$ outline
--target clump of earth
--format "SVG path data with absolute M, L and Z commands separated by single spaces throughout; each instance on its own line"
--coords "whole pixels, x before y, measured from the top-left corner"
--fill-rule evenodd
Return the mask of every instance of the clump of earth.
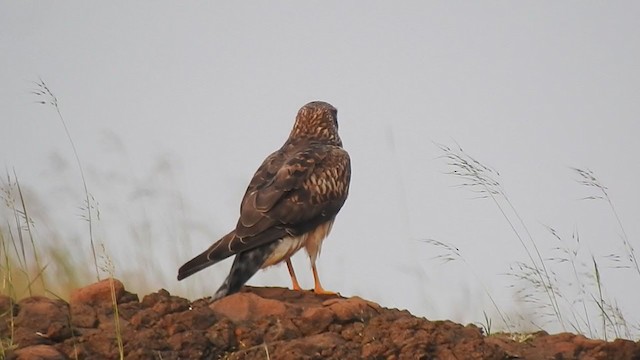
M 455 359 L 640 359 L 640 344 L 629 340 L 602 341 L 568 333 L 551 335 L 541 332 L 518 337 L 507 334 L 485 336 L 480 328 L 473 325 L 463 325 L 448 321 L 432 321 L 414 316 L 407 311 L 386 308 L 361 298 L 324 295 L 278 288 L 245 287 L 241 292 L 213 302 L 208 297 L 192 301 L 172 295 L 164 289 L 141 298 L 126 290 L 120 281 L 108 279 L 74 291 L 69 302 L 45 297 L 29 297 L 16 302 L 0 295 L 0 336 L 6 359 L 118 359 L 122 355 L 126 359 Z M 117 314 L 113 303 L 117 301 Z

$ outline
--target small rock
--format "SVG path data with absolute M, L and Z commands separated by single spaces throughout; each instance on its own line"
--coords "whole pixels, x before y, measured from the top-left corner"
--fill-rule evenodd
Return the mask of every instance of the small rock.
M 185 311 L 190 308 L 190 302 L 186 299 L 176 296 L 172 296 L 166 289 L 162 289 L 157 292 L 144 296 L 140 304 L 143 309 L 150 308 L 159 315 L 162 316 L 173 313 Z
M 303 311 L 299 319 L 297 319 L 296 324 L 303 334 L 308 335 L 317 334 L 325 331 L 335 318 L 333 313 L 330 309 L 322 307 L 311 307 Z
M 32 346 L 29 346 L 15 351 L 16 359 L 19 360 L 66 360 L 67 358 L 61 353 L 52 346 L 46 345 L 36 345 Z
M 145 327 L 149 327 L 156 323 L 161 318 L 159 314 L 151 309 L 142 309 L 137 313 L 133 315 L 130 319 L 130 324 L 136 329 Z
M 376 342 L 365 343 L 362 347 L 361 353 L 361 357 L 366 359 L 373 358 L 379 358 L 383 357 L 383 355 L 389 348 L 379 341 L 374 341 Z
M 189 359 L 195 359 L 208 358 L 206 356 L 211 349 L 205 332 L 194 330 L 177 333 L 171 336 L 167 339 L 167 343 L 170 345 L 171 349 L 180 353 L 182 358 Z
M 266 299 L 252 293 L 236 293 L 236 294 L 225 297 L 211 304 L 210 307 L 213 312 L 220 317 L 226 317 L 235 322 L 259 319 L 268 316 L 275 316 L 285 314 L 287 309 L 284 303 L 276 300 Z
M 50 325 L 55 322 L 67 323 L 69 316 L 69 312 L 67 304 L 60 300 L 54 300 L 44 297 L 36 296 L 23 299 L 18 304 L 18 313 L 15 320 L 16 326 L 30 329 L 31 330 L 45 333 Z
M 325 300 L 321 305 L 328 307 L 335 315 L 338 321 L 346 322 L 355 320 L 364 321 L 376 315 L 380 309 L 379 305 L 365 300 L 359 297 L 353 297 L 346 299 L 341 298 Z
M 121 297 L 119 298 L 118 303 L 119 304 L 124 304 L 132 302 L 138 303 L 139 301 L 139 297 L 136 293 L 131 293 L 125 290 Z
M 71 324 L 76 327 L 81 328 L 93 328 L 97 327 L 97 315 L 95 309 L 89 305 L 84 303 L 77 303 L 71 306 Z
M 118 305 L 119 313 L 120 316 L 125 319 L 129 320 L 142 309 L 140 302 L 136 301 L 132 301 L 130 302 L 129 302 Z
M 113 283 L 116 302 L 119 302 L 125 292 L 124 286 L 120 280 L 109 278 L 82 288 L 74 290 L 71 294 L 70 299 L 70 304 L 73 306 L 77 304 L 99 305 L 104 306 L 112 306 L 113 302 L 112 291 L 111 287 Z
M 146 308 L 148 307 L 152 307 L 157 303 L 169 299 L 171 295 L 168 291 L 164 289 L 160 289 L 159 291 L 144 296 L 141 302 L 141 305 Z
M 206 335 L 209 341 L 214 345 L 216 349 L 224 351 L 236 347 L 237 343 L 235 335 L 235 328 L 233 322 L 227 319 L 223 319 L 215 324 L 208 330 Z
M 54 343 L 46 337 L 46 333 L 35 331 L 34 330 L 22 327 L 17 327 L 13 330 L 13 334 L 12 343 L 20 347 L 27 347 L 35 345 L 48 344 Z
M 168 333 L 170 335 L 187 330 L 205 330 L 212 326 L 216 322 L 216 318 L 212 310 L 207 307 L 201 307 L 179 313 L 167 315 Z
M 65 340 L 69 338 L 73 335 L 72 330 L 68 323 L 55 322 L 51 324 L 47 330 L 46 337 L 51 340 L 55 342 L 60 342 Z
M 270 356 L 273 358 L 288 360 L 305 359 L 320 359 L 332 357 L 333 353 L 337 347 L 339 347 L 345 344 L 345 340 L 338 335 L 333 333 L 323 333 L 282 343 L 282 346 L 278 346 Z
M 165 315 L 174 313 L 179 312 L 187 311 L 190 306 L 188 300 L 174 296 L 170 296 L 167 300 L 156 303 L 151 309 L 161 315 Z

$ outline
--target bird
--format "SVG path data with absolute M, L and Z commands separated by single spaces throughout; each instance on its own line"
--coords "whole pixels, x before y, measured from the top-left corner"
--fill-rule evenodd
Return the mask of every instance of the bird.
M 289 136 L 283 145 L 264 160 L 251 179 L 240 205 L 240 215 L 235 228 L 225 235 L 204 251 L 179 268 L 177 279 L 181 280 L 231 256 L 235 257 L 228 275 L 214 295 L 213 301 L 237 292 L 257 271 L 285 261 L 294 290 L 302 291 L 290 259 L 298 250 L 305 248 L 309 258 L 314 280 L 314 294 L 337 294 L 322 288 L 316 264 L 324 239 L 329 235 L 336 216 L 343 206 L 348 196 L 351 176 L 351 163 L 349 154 L 343 147 L 338 131 L 337 109 L 327 102 L 313 101 L 300 108 Z

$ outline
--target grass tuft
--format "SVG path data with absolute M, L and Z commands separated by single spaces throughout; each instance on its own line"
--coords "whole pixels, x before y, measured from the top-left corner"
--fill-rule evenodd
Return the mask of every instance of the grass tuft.
M 564 331 L 568 328 L 577 333 L 608 340 L 611 336 L 633 338 L 634 334 L 617 302 L 607 296 L 599 263 L 596 257 L 583 246 L 577 228 L 568 238 L 551 226 L 543 225 L 556 243 L 549 257 L 544 257 L 530 231 L 499 181 L 499 173 L 466 153 L 460 146 L 452 147 L 436 144 L 451 170 L 447 173 L 461 181 L 457 186 L 468 189 L 482 199 L 489 199 L 494 203 L 526 254 L 526 261 L 516 261 L 511 264 L 509 274 L 520 284 L 515 293 L 525 302 L 537 309 L 543 323 L 531 323 L 540 329 L 552 323 L 559 325 Z M 634 248 L 630 242 L 621 220 L 606 187 L 599 180 L 592 171 L 572 168 L 579 177 L 580 184 L 597 190 L 597 193 L 583 198 L 590 200 L 601 200 L 607 202 L 620 230 L 624 254 L 610 254 L 604 257 L 617 263 L 617 269 L 633 268 L 639 276 L 640 272 Z M 438 241 L 427 241 L 445 252 L 436 257 L 445 262 L 461 259 L 466 263 L 459 249 L 455 246 Z M 481 326 L 488 329 L 491 324 L 485 313 L 485 323 Z M 492 305 L 499 310 L 498 305 L 492 300 Z M 493 299 L 484 285 L 486 294 Z M 477 273 L 471 269 L 474 276 L 478 277 Z
M 622 266 L 628 266 L 634 269 L 636 273 L 640 276 L 640 266 L 638 263 L 633 245 L 629 241 L 625 228 L 608 192 L 608 188 L 604 186 L 591 170 L 587 169 L 571 168 L 575 173 L 579 175 L 580 179 L 576 181 L 582 185 L 591 188 L 597 189 L 597 193 L 583 198 L 583 200 L 602 200 L 607 203 L 616 221 L 621 233 L 620 235 L 625 251 L 624 258 L 614 254 L 610 254 L 609 257 L 629 263 Z
M 101 253 L 102 264 L 99 269 L 108 274 L 112 301 L 112 305 L 114 313 L 114 319 L 115 333 L 119 354 L 119 358 L 122 360 L 124 359 L 124 352 L 122 334 L 120 323 L 119 311 L 117 301 L 114 282 L 115 276 L 115 267 L 112 261 L 107 252 L 104 244 L 101 244 L 102 254 Z
M 94 207 L 92 205 L 96 201 L 89 192 L 82 164 L 76 147 L 65 120 L 60 109 L 57 97 L 53 93 L 43 80 L 39 78 L 39 81 L 35 82 L 36 88 L 31 92 L 40 99 L 36 102 L 41 104 L 51 106 L 55 109 L 57 116 L 63 127 L 68 140 L 72 148 L 77 165 L 80 173 L 85 195 L 84 206 L 81 208 L 87 213 L 84 218 L 87 222 L 90 242 L 93 257 L 96 276 L 97 280 L 100 280 L 96 250 L 94 239 L 93 222 L 93 211 Z
M 459 186 L 464 187 L 477 194 L 479 198 L 491 199 L 518 240 L 528 258 L 528 263 L 521 264 L 521 268 L 527 270 L 529 275 L 534 276 L 532 283 L 544 291 L 547 298 L 546 304 L 550 306 L 559 324 L 565 329 L 561 311 L 558 302 L 557 292 L 552 283 L 552 277 L 540 252 L 527 226 L 511 201 L 498 179 L 499 172 L 485 165 L 468 154 L 459 146 L 454 148 L 439 144 L 435 144 L 443 153 L 442 157 L 447 161 L 447 165 L 452 169 L 448 174 L 461 180 Z M 516 225 L 520 224 L 520 231 Z
M 482 287 L 485 294 L 490 301 L 505 327 L 509 332 L 513 331 L 512 322 L 509 318 L 500 308 L 485 283 L 478 275 L 478 273 L 470 263 L 463 257 L 459 248 L 447 243 L 433 239 L 427 239 L 423 242 L 442 250 L 442 252 L 432 258 L 437 259 L 444 263 L 448 263 L 454 261 L 462 261 L 467 266 L 478 282 Z M 487 316 L 486 312 L 484 311 L 485 323 L 481 325 L 487 335 L 491 333 L 491 321 Z
M 17 271 L 24 280 L 23 280 L 26 285 L 26 290 L 31 297 L 34 293 L 34 282 L 39 281 L 42 289 L 46 288 L 45 279 L 43 275 L 43 271 L 45 267 L 41 265 L 36 243 L 33 232 L 35 224 L 34 220 L 30 217 L 23 192 L 14 170 L 13 178 L 7 172 L 6 183 L 0 184 L 0 191 L 6 207 L 8 209 L 14 223 L 13 226 L 7 219 L 6 229 L 4 229 L 8 234 L 11 246 L 8 246 L 3 235 L 1 239 L 3 244 L 2 248 L 5 256 L 5 261 L 3 265 L 6 269 L 5 273 L 11 285 L 11 295 L 16 296 L 14 284 L 15 284 L 11 269 Z M 32 277 L 32 272 L 31 257 L 33 257 L 34 265 L 36 269 L 36 274 Z M 9 256 L 10 251 L 14 253 L 14 256 Z

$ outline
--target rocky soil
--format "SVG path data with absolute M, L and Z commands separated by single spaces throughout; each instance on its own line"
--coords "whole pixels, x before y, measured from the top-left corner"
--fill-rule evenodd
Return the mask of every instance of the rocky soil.
M 517 338 L 506 334 L 486 336 L 474 325 L 465 326 L 448 321 L 431 321 L 413 316 L 409 312 L 386 308 L 357 297 L 319 296 L 309 292 L 298 292 L 280 288 L 246 288 L 241 292 L 214 302 L 206 298 L 193 301 L 174 296 L 163 290 L 144 296 L 140 301 L 137 295 L 127 292 L 121 282 L 106 280 L 75 291 L 69 302 L 41 297 L 27 298 L 15 303 L 9 298 L 0 296 L 0 338 L 6 359 L 116 359 L 120 358 L 119 339 L 125 359 L 432 359 L 640 359 L 640 343 L 624 340 L 606 342 L 568 333 L 553 335 L 539 333 Z M 118 323 L 113 305 L 114 296 L 118 304 Z

